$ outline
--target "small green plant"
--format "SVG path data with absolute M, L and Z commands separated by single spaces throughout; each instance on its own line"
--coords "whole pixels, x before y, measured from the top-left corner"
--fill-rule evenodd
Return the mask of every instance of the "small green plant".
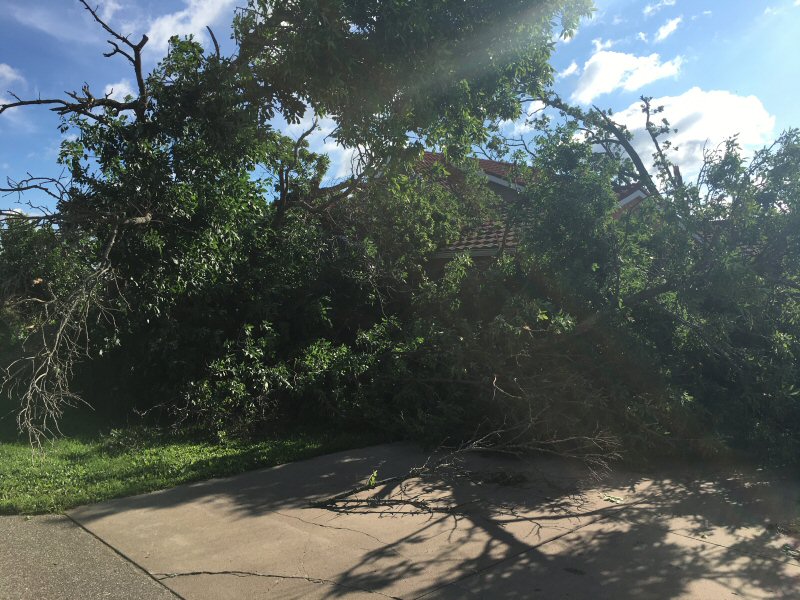
M 370 488 L 374 488 L 377 483 L 378 479 L 378 470 L 374 470 L 371 475 L 367 483 L 368 487 Z

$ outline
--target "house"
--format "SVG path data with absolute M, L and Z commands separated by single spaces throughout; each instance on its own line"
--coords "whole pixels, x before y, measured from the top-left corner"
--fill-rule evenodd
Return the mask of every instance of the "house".
M 434 262 L 444 262 L 465 251 L 472 257 L 480 260 L 495 256 L 505 251 L 514 252 L 518 242 L 518 235 L 514 227 L 501 217 L 497 220 L 484 222 L 475 229 L 466 233 L 458 240 L 437 251 L 433 256 Z M 486 177 L 488 187 L 502 200 L 510 204 L 518 199 L 521 188 L 521 182 L 511 180 L 512 165 L 509 163 L 485 159 L 476 159 L 480 170 Z M 619 205 L 613 216 L 617 220 L 628 211 L 633 210 L 648 196 L 639 185 L 630 185 L 617 190 Z M 446 162 L 442 154 L 426 152 L 423 157 L 423 165 L 430 166 Z

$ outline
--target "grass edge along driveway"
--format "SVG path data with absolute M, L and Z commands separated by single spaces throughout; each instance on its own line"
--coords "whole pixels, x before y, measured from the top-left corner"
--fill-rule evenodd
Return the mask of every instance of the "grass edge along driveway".
M 33 451 L 26 441 L 7 435 L 0 436 L 0 514 L 37 514 L 61 512 L 75 506 L 172 487 L 184 483 L 239 473 L 258 468 L 268 467 L 333 452 L 365 446 L 382 441 L 366 435 L 347 432 L 319 433 L 286 433 L 255 441 L 221 443 L 168 433 L 154 428 L 135 427 L 112 430 L 91 436 L 65 437 L 48 442 L 40 451 Z

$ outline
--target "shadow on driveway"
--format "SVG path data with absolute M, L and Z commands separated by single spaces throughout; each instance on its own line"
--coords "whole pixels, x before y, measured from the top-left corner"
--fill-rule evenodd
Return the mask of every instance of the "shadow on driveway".
M 420 598 L 796 598 L 800 597 L 800 564 L 796 538 L 783 525 L 800 516 L 798 482 L 757 471 L 714 472 L 688 468 L 662 469 L 657 474 L 617 473 L 601 481 L 593 480 L 579 464 L 557 459 L 518 460 L 471 457 L 466 472 L 417 478 L 356 494 L 326 509 L 311 504 L 365 481 L 376 468 L 382 478 L 400 474 L 423 463 L 427 456 L 411 445 L 394 444 L 340 453 L 265 470 L 76 509 L 71 516 L 187 599 L 259 597 L 273 598 L 358 598 L 362 597 Z

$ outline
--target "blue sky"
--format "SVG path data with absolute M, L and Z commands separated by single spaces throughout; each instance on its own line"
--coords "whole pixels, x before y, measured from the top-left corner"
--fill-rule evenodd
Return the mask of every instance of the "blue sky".
M 800 0 L 651 0 L 647 2 L 624 0 L 596 0 L 597 11 L 593 19 L 585 22 L 572 41 L 559 43 L 551 64 L 560 72 L 556 85 L 557 91 L 575 103 L 614 109 L 618 119 L 634 130 L 642 126 L 639 96 L 652 96 L 656 103 L 665 107 L 665 115 L 678 131 L 673 140 L 679 145 L 676 160 L 690 172 L 699 162 L 704 144 L 714 145 L 737 132 L 743 146 L 751 149 L 768 143 L 787 127 L 800 127 Z
M 704 144 L 714 144 L 737 132 L 743 144 L 750 148 L 766 144 L 785 128 L 800 125 L 800 0 L 647 0 L 597 0 L 595 17 L 584 22 L 573 40 L 559 41 L 552 62 L 559 73 L 555 88 L 566 98 L 585 106 L 593 104 L 614 110 L 618 118 L 634 129 L 642 125 L 637 98 L 643 94 L 654 97 L 667 108 L 665 114 L 677 128 L 678 158 L 690 170 Z M 0 0 L 0 97 L 8 99 L 7 89 L 24 97 L 62 95 L 64 90 L 78 89 L 85 81 L 96 93 L 111 89 L 122 96 L 131 83 L 131 74 L 124 60 L 102 58 L 106 38 L 75 0 Z M 205 35 L 204 26 L 211 25 L 226 50 L 233 50 L 229 26 L 238 0 L 93 0 L 102 15 L 117 29 L 136 37 L 145 31 L 151 38 L 145 55 L 150 67 L 163 55 L 169 33 Z M 35 174 L 53 174 L 61 136 L 55 128 L 59 119 L 38 107 L 0 114 L 0 178 L 22 176 L 29 171 Z M 312 139 L 314 147 L 330 153 L 334 161 L 330 174 L 332 179 L 347 173 L 349 155 L 325 137 L 332 125 L 323 120 L 323 130 Z M 527 133 L 525 123 L 507 123 L 506 130 Z M 299 134 L 303 127 L 293 127 L 288 133 Z M 8 206 L 12 200 L 5 198 L 0 205 Z

